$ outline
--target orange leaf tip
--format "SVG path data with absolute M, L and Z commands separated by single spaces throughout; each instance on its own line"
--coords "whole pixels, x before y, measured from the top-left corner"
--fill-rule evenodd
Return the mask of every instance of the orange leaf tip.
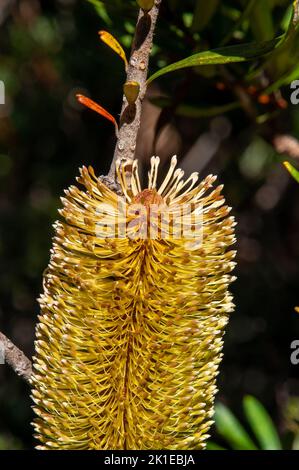
M 118 130 L 118 125 L 114 117 L 106 110 L 101 106 L 89 98 L 83 95 L 77 93 L 76 97 L 79 102 L 83 105 L 101 115 L 105 118 L 113 123 L 116 129 L 117 132 Z

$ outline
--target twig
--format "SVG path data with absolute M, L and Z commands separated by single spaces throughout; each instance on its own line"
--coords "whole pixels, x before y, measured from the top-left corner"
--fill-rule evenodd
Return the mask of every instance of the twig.
M 15 346 L 4 334 L 0 332 L 0 344 L 4 351 L 4 357 L 6 361 L 12 368 L 17 374 L 29 383 L 30 383 L 30 379 L 32 372 L 32 364 L 31 362 L 20 349 Z
M 125 94 L 123 97 L 123 104 L 121 112 L 119 133 L 114 155 L 110 170 L 108 174 L 108 178 L 113 180 L 115 176 L 115 163 L 117 159 L 134 160 L 137 137 L 140 126 L 142 102 L 146 92 L 146 82 L 148 71 L 149 56 L 152 48 L 154 32 L 160 6 L 162 0 L 155 0 L 154 6 L 149 12 L 145 12 L 141 9 L 139 13 L 132 48 L 131 55 L 127 70 L 127 78 L 126 82 L 137 82 L 140 87 L 139 95 L 135 103 L 129 104 Z

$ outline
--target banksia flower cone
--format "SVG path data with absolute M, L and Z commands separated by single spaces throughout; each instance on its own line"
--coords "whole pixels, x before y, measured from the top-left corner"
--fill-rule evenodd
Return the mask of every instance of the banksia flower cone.
M 184 183 L 183 172 L 176 168 L 176 157 L 172 159 L 169 171 L 161 185 L 157 186 L 159 157 L 152 157 L 148 187 L 142 191 L 139 181 L 137 163 L 117 162 L 117 175 L 124 196 L 118 196 L 96 177 L 92 168 L 82 168 L 79 182 L 84 187 L 71 186 L 66 192 L 61 213 L 63 220 L 55 224 L 55 234 L 50 263 L 44 277 L 44 291 L 40 300 L 41 310 L 36 335 L 36 353 L 32 383 L 36 417 L 34 425 L 41 449 L 204 449 L 212 418 L 218 368 L 220 362 L 224 329 L 234 305 L 228 291 L 235 252 L 228 249 L 234 242 L 234 221 L 221 193 L 222 187 L 213 188 L 215 177 L 209 176 L 199 183 L 197 174 L 192 174 Z

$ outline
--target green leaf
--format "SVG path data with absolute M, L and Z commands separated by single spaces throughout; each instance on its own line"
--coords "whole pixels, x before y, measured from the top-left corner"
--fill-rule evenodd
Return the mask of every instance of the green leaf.
M 215 408 L 215 422 L 217 430 L 222 437 L 228 442 L 233 449 L 240 450 L 257 450 L 257 448 L 243 427 L 237 419 L 232 413 L 224 404 L 218 403 Z
M 257 399 L 252 396 L 246 396 L 243 401 L 243 405 L 246 417 L 260 445 L 262 450 L 281 450 L 282 448 L 280 440 L 274 425 L 269 415 L 261 403 Z
M 182 60 L 169 65 L 159 70 L 148 79 L 148 83 L 165 74 L 181 69 L 203 65 L 215 65 L 232 63 L 237 62 L 242 62 L 255 59 L 269 53 L 279 45 L 285 36 L 281 36 L 266 42 L 258 43 L 250 43 L 233 46 L 229 46 L 212 50 L 204 51 L 190 56 Z
M 207 443 L 206 450 L 228 450 L 223 447 L 213 442 L 209 441 Z
M 299 171 L 292 166 L 289 162 L 286 161 L 282 163 L 284 164 L 284 165 L 294 179 L 299 183 Z
M 287 31 L 289 28 L 294 16 L 294 7 L 293 5 L 289 5 L 289 6 L 286 10 L 284 15 L 281 21 L 280 27 L 285 31 Z
M 280 81 L 281 77 L 291 74 L 298 64 L 298 49 L 299 27 L 299 0 L 295 0 L 292 5 L 292 10 L 291 15 L 287 29 L 283 37 L 284 38 L 279 45 L 267 59 L 267 60 L 263 65 L 263 72 L 266 70 L 275 82 Z M 261 71 L 256 69 L 255 73 L 259 73 Z
M 230 40 L 234 33 L 236 31 L 241 27 L 243 22 L 247 19 L 255 5 L 259 0 L 249 0 L 246 5 L 244 10 L 234 25 L 233 29 L 229 31 L 225 37 L 222 40 L 220 44 L 222 46 L 226 45 Z
M 108 14 L 105 6 L 103 1 L 97 0 L 86 0 L 94 6 L 97 13 L 106 24 L 110 26 L 112 25 L 112 21 Z
M 265 41 L 273 38 L 275 33 L 273 24 L 272 13 L 272 9 L 269 0 L 259 0 L 255 5 L 251 12 L 250 19 L 251 19 L 250 24 L 253 33 L 257 41 Z
M 219 0 L 209 0 L 209 3 L 205 0 L 197 0 L 194 12 L 193 20 L 191 28 L 192 32 L 202 31 L 209 22 L 215 13 L 219 3 Z
M 240 102 L 233 102 L 227 104 L 216 106 L 199 107 L 191 105 L 185 104 L 181 104 L 174 108 L 174 112 L 176 115 L 193 118 L 208 117 L 213 117 L 240 108 Z M 172 105 L 172 100 L 167 97 L 155 97 L 149 100 L 155 105 L 162 108 L 168 107 Z
M 291 83 L 294 80 L 298 79 L 299 73 L 299 65 L 296 65 L 295 68 L 281 76 L 274 82 L 265 89 L 264 92 L 266 94 L 270 94 L 276 91 L 282 87 L 283 85 L 287 85 Z

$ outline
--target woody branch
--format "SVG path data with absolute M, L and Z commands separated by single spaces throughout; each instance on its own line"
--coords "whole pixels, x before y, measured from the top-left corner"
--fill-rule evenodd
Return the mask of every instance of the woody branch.
M 29 382 L 32 372 L 32 366 L 31 362 L 20 349 L 11 342 L 4 334 L 0 332 L 0 343 L 1 349 L 4 353 L 5 362 L 7 362 L 18 375 L 28 382 Z
M 119 132 L 112 163 L 108 176 L 111 180 L 115 178 L 115 163 L 118 159 L 133 160 L 135 156 L 136 145 L 138 132 L 140 127 L 142 104 L 146 91 L 146 82 L 148 70 L 149 59 L 153 43 L 154 32 L 159 11 L 162 0 L 156 0 L 152 2 L 149 0 L 139 0 L 139 4 L 153 4 L 152 8 L 148 11 L 141 8 L 139 12 L 131 53 L 127 69 L 127 77 L 125 86 L 131 84 L 137 88 L 139 92 L 136 101 L 129 103 L 125 92 L 123 96 L 123 103 L 120 118 L 120 125 Z

